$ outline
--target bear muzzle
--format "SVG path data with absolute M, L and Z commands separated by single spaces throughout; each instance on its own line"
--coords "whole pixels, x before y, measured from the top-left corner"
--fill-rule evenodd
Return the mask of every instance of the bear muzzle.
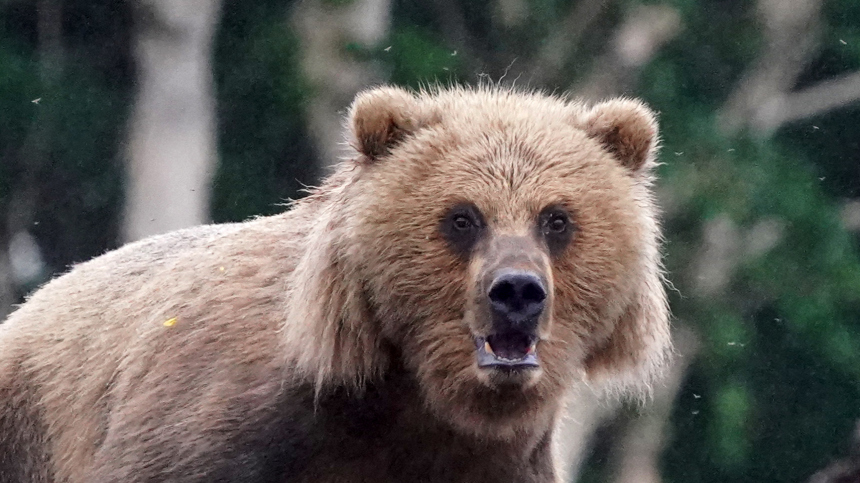
M 516 269 L 503 269 L 495 273 L 487 294 L 487 299 L 491 322 L 490 333 L 484 337 L 475 337 L 478 367 L 484 368 L 526 369 L 540 367 L 537 354 L 538 332 L 541 316 L 544 312 L 547 295 L 546 285 L 541 276 L 532 271 Z

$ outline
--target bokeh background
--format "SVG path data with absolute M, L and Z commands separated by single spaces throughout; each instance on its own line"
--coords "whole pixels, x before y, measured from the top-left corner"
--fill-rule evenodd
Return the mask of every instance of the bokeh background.
M 860 257 L 860 2 L 853 0 L 328 0 L 285 1 L 265 0 L 0 0 L 0 320 L 29 292 L 71 265 L 143 236 L 198 223 L 232 221 L 282 211 L 284 200 L 300 197 L 343 154 L 341 116 L 355 92 L 383 81 L 416 88 L 429 83 L 497 83 L 571 93 L 593 100 L 615 95 L 639 96 L 660 112 L 663 140 L 658 194 L 665 209 L 666 249 L 679 358 L 647 406 L 597 399 L 587 389 L 577 392 L 562 436 L 572 482 L 860 482 Z

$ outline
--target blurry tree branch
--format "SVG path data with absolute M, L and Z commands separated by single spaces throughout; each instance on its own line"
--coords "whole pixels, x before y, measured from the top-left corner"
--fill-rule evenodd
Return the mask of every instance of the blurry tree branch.
M 701 297 L 714 297 L 724 293 L 738 265 L 741 261 L 741 235 L 739 227 L 725 214 L 720 214 L 703 224 L 701 243 L 698 255 L 691 266 L 692 272 L 692 285 Z
M 208 221 L 210 182 L 217 159 L 216 146 L 214 92 L 211 64 L 212 42 L 220 12 L 220 0 L 142 0 L 135 3 L 135 27 L 134 52 L 137 68 L 137 89 L 129 130 L 126 201 L 122 232 L 126 241 L 202 223 Z
M 778 218 L 772 217 L 760 219 L 747 229 L 737 226 L 728 215 L 723 213 L 716 216 L 704 223 L 703 227 L 702 242 L 696 261 L 691 265 L 693 286 L 701 297 L 717 297 L 726 292 L 729 284 L 742 262 L 762 256 L 771 250 L 782 240 L 785 230 L 785 222 Z
M 368 50 L 377 47 L 389 32 L 391 0 L 357 0 L 343 5 L 322 0 L 308 0 L 298 4 L 293 14 L 294 23 L 301 39 L 302 53 L 300 62 L 304 73 L 311 85 L 311 95 L 306 108 L 307 122 L 323 169 L 334 164 L 343 154 L 342 148 L 344 139 L 341 113 L 360 89 L 384 80 L 380 68 L 373 61 L 363 60 L 354 52 L 350 52 L 350 46 Z
M 569 90 L 585 98 L 595 100 L 630 91 L 634 86 L 641 68 L 651 60 L 660 48 L 677 35 L 682 26 L 680 14 L 675 9 L 665 5 L 642 5 L 630 11 L 623 22 L 617 29 L 610 43 L 609 49 L 594 63 L 595 68 L 581 85 L 574 86 Z
M 819 115 L 855 102 L 860 101 L 860 72 L 855 72 L 823 81 L 807 88 L 790 93 L 774 94 L 761 104 L 750 120 L 751 127 L 757 131 L 766 134 L 773 132 L 783 124 Z
M 758 0 L 758 11 L 764 31 L 765 46 L 758 59 L 743 77 L 735 91 L 730 95 L 719 116 L 720 126 L 725 132 L 733 133 L 747 126 L 759 127 L 772 124 L 774 102 L 778 103 L 795 84 L 798 76 L 810 61 L 816 50 L 822 0 Z

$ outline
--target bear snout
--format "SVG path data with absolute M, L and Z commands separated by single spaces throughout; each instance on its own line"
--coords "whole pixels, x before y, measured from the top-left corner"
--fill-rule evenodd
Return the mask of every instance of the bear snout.
M 536 332 L 539 318 L 544 310 L 547 293 L 544 283 L 539 275 L 533 272 L 517 270 L 503 270 L 496 277 L 491 284 L 488 294 L 489 304 L 492 314 L 492 327 L 494 332 L 501 333 L 516 331 L 531 334 Z
M 486 296 L 486 305 L 488 309 L 489 320 L 488 335 L 476 338 L 478 366 L 484 368 L 535 368 L 540 366 L 536 351 L 539 339 L 538 330 L 545 310 L 548 297 L 547 284 L 541 275 L 531 270 L 507 267 L 494 271 Z

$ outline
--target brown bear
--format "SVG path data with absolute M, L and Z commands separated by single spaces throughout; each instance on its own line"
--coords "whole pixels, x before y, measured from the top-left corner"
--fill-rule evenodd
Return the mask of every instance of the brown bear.
M 650 189 L 657 139 L 655 116 L 638 101 L 620 99 L 589 106 L 555 97 L 498 87 L 442 88 L 416 93 L 386 86 L 359 94 L 348 115 L 353 156 L 286 213 L 235 224 L 197 227 L 139 241 L 80 265 L 40 289 L 0 327 L 0 482 L 494 482 L 557 482 L 552 437 L 568 388 L 582 380 L 609 380 L 612 388 L 645 388 L 663 363 L 670 344 L 666 300 L 661 278 L 658 223 Z

